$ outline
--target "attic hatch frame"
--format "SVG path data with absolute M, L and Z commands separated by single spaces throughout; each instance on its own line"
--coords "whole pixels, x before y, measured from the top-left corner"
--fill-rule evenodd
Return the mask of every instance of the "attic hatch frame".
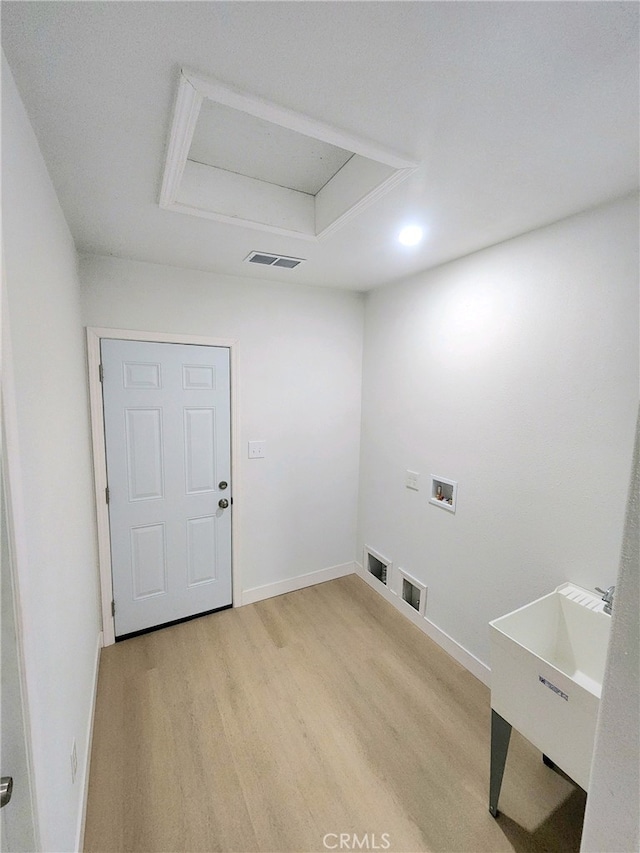
M 317 242 L 331 234 L 414 172 L 419 165 L 397 153 L 313 119 L 183 68 L 180 77 L 159 203 L 160 208 Z M 353 155 L 315 195 L 283 187 L 216 167 L 189 160 L 188 155 L 204 98 L 320 141 L 349 151 Z

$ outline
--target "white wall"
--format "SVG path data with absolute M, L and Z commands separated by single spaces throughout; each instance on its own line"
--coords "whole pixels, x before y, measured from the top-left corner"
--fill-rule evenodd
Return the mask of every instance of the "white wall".
M 428 585 L 427 617 L 485 664 L 489 663 L 487 622 L 571 580 L 587 588 L 615 583 L 621 542 L 638 391 L 638 200 L 634 197 L 561 222 L 369 294 L 366 305 L 364 359 L 359 548 L 365 542 Z M 457 513 L 453 514 L 428 504 L 430 473 L 459 481 Z M 405 468 L 421 473 L 420 492 L 404 488 Z
M 97 643 L 99 632 L 95 535 L 84 347 L 81 324 L 76 252 L 37 143 L 3 55 L 2 71 L 3 245 L 12 363 L 10 381 L 3 372 L 3 394 L 6 398 L 8 472 L 17 530 L 21 537 L 17 566 L 29 706 L 31 715 L 35 786 L 42 848 L 48 851 L 67 851 L 75 848 L 80 822 L 86 749 L 92 706 Z M 77 743 L 79 777 L 71 784 L 70 755 L 73 738 Z
M 80 267 L 85 325 L 231 338 L 239 340 L 240 442 L 241 468 L 234 485 L 234 508 L 240 519 L 239 549 L 233 563 L 241 578 L 245 601 L 256 597 L 249 590 L 351 562 L 355 559 L 363 307 L 361 295 L 328 289 L 281 285 L 111 258 L 82 255 Z M 267 452 L 265 459 L 247 459 L 247 440 L 265 439 Z
M 615 582 L 638 389 L 637 197 L 578 216 L 370 294 L 366 299 L 361 464 L 360 529 L 356 537 L 363 303 L 358 294 L 245 280 L 111 258 L 81 257 L 82 307 L 79 302 L 75 251 L 28 120 L 3 59 L 3 234 L 13 356 L 15 428 L 9 461 L 22 489 L 17 511 L 25 531 L 25 559 L 18 562 L 40 828 L 44 850 L 73 850 L 80 820 L 81 784 L 70 785 L 69 750 L 75 736 L 82 768 L 91 707 L 98 622 L 96 562 L 82 325 L 237 338 L 240 343 L 240 437 L 242 464 L 235 487 L 241 502 L 240 570 L 245 593 L 358 559 L 365 541 L 428 584 L 427 617 L 480 659 L 488 663 L 487 622 L 569 579 L 588 587 Z M 459 480 L 458 510 L 454 516 L 428 504 L 428 475 L 433 473 Z M 266 459 L 247 460 L 246 441 L 259 438 L 268 442 Z M 420 492 L 403 487 L 406 467 L 421 473 Z M 616 687 L 614 708 L 623 702 Z
M 12 554 L 9 544 L 11 529 L 4 483 L 4 473 L 0 471 L 0 670 L 1 677 L 0 694 L 0 764 L 2 775 L 12 777 L 16 782 L 9 807 L 0 809 L 0 850 L 13 852 L 38 850 L 39 845 L 36 839 L 33 811 L 33 793 L 30 756 L 27 740 L 30 731 L 26 709 L 26 698 L 23 694 L 23 678 L 22 645 L 16 622 Z
M 581 849 L 590 853 L 623 853 L 640 850 L 640 622 L 640 416 L 638 421 L 620 569 L 615 592 L 610 644 L 597 729 L 594 755 Z

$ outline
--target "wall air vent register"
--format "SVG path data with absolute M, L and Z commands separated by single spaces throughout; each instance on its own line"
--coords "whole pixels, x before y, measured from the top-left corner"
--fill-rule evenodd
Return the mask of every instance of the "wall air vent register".
M 261 252 L 252 251 L 245 259 L 246 262 L 256 264 L 281 268 L 293 269 L 306 261 L 303 259 Z

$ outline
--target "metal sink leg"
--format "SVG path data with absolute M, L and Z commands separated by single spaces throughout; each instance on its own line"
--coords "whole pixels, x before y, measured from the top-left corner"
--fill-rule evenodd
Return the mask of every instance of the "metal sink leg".
M 489 811 L 495 819 L 498 815 L 498 803 L 512 728 L 510 724 L 492 709 L 491 718 L 491 750 Z

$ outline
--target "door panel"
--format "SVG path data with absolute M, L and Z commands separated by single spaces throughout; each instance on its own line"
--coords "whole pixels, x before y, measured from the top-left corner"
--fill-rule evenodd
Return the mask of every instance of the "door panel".
M 186 470 L 186 488 L 187 494 L 193 494 L 214 491 L 216 480 L 214 446 L 215 448 L 215 409 L 185 409 L 184 414 L 185 423 L 184 427 Z
M 221 494 L 217 483 L 230 480 L 230 391 L 229 350 L 225 348 L 104 339 L 101 343 L 106 446 L 116 637 L 231 604 L 231 507 L 220 509 L 218 500 L 231 494 L 226 490 Z
M 130 501 L 154 499 L 163 497 L 163 448 L 161 420 L 161 409 L 125 409 L 128 493 Z
M 165 535 L 165 524 L 157 524 L 131 529 L 131 570 L 134 599 L 139 600 L 154 595 L 167 594 L 167 573 Z
M 216 520 L 215 516 L 188 519 L 188 528 L 187 547 L 188 563 L 188 584 L 192 586 L 210 581 L 215 580 L 216 552 L 217 539 Z

